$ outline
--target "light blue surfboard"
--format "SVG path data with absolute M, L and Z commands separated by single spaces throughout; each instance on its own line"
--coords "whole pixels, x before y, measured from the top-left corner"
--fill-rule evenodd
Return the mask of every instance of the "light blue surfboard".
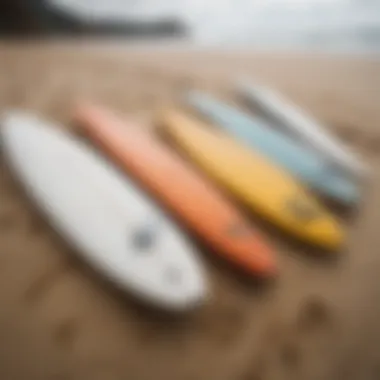
M 318 156 L 284 134 L 271 128 L 263 119 L 252 117 L 203 93 L 196 91 L 191 91 L 186 94 L 185 100 L 191 107 L 209 120 L 249 146 L 267 156 L 271 161 L 284 168 L 308 186 L 325 196 L 348 205 L 355 204 L 359 197 L 357 186 L 347 177 L 337 169 L 331 166 Z

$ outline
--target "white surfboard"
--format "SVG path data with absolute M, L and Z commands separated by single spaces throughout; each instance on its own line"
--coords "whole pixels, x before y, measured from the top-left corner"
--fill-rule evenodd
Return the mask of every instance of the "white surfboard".
M 204 300 L 206 295 L 206 285 L 201 267 L 194 252 L 183 236 L 167 218 L 120 173 L 91 149 L 67 133 L 44 122 L 31 114 L 13 111 L 6 114 L 1 121 L 0 133 L 2 149 L 9 164 L 30 195 L 58 232 L 70 242 L 97 271 L 104 274 L 118 286 L 157 306 L 175 311 L 181 311 L 196 306 Z
M 251 85 L 241 81 L 238 84 L 238 90 L 250 101 L 254 103 L 271 116 L 282 126 L 286 129 L 288 133 L 298 138 L 307 146 L 311 147 L 328 160 L 343 171 L 352 177 L 357 178 L 362 178 L 368 175 L 368 169 L 352 151 L 341 143 L 327 131 L 324 127 L 314 120 L 298 107 L 282 98 L 279 93 L 266 87 L 259 85 Z

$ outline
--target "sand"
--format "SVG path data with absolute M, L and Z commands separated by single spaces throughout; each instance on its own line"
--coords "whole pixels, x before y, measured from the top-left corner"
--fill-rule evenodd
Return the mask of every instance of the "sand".
M 380 379 L 380 285 L 380 234 L 376 232 L 380 219 L 380 174 L 378 170 L 380 147 L 380 64 L 376 59 L 344 56 L 336 57 L 319 55 L 230 52 L 212 52 L 170 48 L 164 49 L 134 48 L 119 50 L 112 47 L 91 49 L 81 44 L 4 44 L 0 46 L 0 111 L 12 107 L 25 107 L 62 122 L 69 128 L 71 104 L 76 97 L 90 96 L 142 121 L 148 121 L 161 105 L 175 101 L 183 88 L 192 85 L 234 99 L 229 80 L 235 75 L 257 76 L 282 90 L 326 124 L 347 143 L 361 154 L 373 169 L 370 181 L 363 184 L 363 199 L 357 210 L 348 215 L 338 214 L 347 229 L 346 247 L 335 258 L 317 257 L 309 249 L 268 233 L 276 249 L 281 275 L 276 282 L 265 286 L 246 282 L 228 267 L 211 258 L 208 252 L 202 251 L 213 294 L 205 306 L 191 315 L 174 318 L 143 308 L 127 296 L 123 297 L 79 261 L 76 256 L 53 232 L 25 198 L 1 159 L 0 196 L 0 378 L 5 380 L 58 379 L 202 380 L 343 379 Z

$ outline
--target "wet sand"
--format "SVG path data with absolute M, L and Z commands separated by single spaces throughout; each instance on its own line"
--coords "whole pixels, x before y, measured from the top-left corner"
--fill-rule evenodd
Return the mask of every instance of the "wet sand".
M 191 315 L 175 318 L 145 309 L 126 296 L 121 296 L 77 259 L 75 254 L 52 231 L 31 205 L 10 175 L 2 159 L 0 167 L 0 379 L 49 379 L 222 380 L 290 379 L 295 380 L 378 379 L 380 375 L 380 284 L 380 233 L 376 233 L 380 220 L 380 79 L 380 62 L 369 58 L 296 54 L 265 54 L 166 50 L 97 48 L 93 50 L 79 46 L 0 44 L 0 111 L 13 107 L 25 107 L 62 122 L 69 128 L 71 106 L 75 97 L 90 96 L 142 121 L 149 121 L 159 107 L 177 100 L 182 89 L 193 85 L 233 100 L 234 96 L 229 82 L 236 74 L 257 77 L 276 86 L 326 124 L 348 144 L 361 153 L 373 170 L 370 181 L 363 184 L 363 199 L 357 210 L 348 216 L 340 215 L 347 231 L 346 247 L 335 258 L 315 256 L 314 252 L 275 235 L 270 238 L 276 248 L 281 274 L 276 283 L 264 285 L 248 283 L 228 267 L 211 258 L 210 252 L 202 251 L 213 295 L 204 307 Z

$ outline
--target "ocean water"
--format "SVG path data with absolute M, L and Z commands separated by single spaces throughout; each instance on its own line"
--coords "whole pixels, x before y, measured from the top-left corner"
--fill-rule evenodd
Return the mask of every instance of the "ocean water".
M 280 48 L 289 49 L 293 48 L 341 51 L 368 52 L 380 53 L 380 0 L 165 0 L 49 0 L 52 4 L 85 19 L 119 20 L 130 19 L 147 20 L 168 17 L 179 18 L 189 27 L 189 40 L 197 45 L 250 47 L 264 49 Z

